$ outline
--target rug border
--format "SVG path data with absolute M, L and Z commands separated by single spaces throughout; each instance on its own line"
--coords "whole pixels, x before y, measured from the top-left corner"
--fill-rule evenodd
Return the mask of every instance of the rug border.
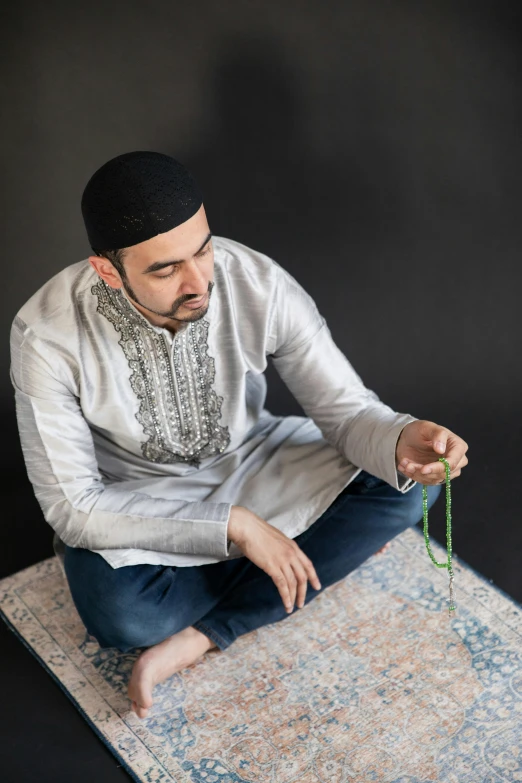
M 44 669 L 52 678 L 56 682 L 60 689 L 68 698 L 86 722 L 99 738 L 112 755 L 121 763 L 121 765 L 136 783 L 142 783 L 142 778 L 138 777 L 115 748 L 110 744 L 98 728 L 71 693 L 62 683 L 35 650 L 28 643 L 11 622 L 0 606 L 0 616 L 7 626 L 11 631 L 31 653 Z

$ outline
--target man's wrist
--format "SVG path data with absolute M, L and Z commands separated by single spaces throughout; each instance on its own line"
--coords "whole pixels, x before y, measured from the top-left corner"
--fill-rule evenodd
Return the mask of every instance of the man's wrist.
M 395 449 L 395 464 L 398 471 L 399 469 L 399 458 L 397 453 L 399 445 L 399 443 L 403 434 L 405 430 L 409 425 L 413 423 L 414 422 L 409 422 L 403 426 L 397 438 Z
M 399 470 L 399 461 L 398 452 L 397 454 L 400 439 L 405 427 L 403 427 L 400 432 L 397 438 L 395 449 L 395 461 L 396 469 Z
M 229 519 L 227 527 L 227 548 L 229 543 L 233 543 L 237 544 L 238 528 L 240 527 L 239 522 L 239 517 L 244 508 L 240 506 L 233 505 L 230 512 Z

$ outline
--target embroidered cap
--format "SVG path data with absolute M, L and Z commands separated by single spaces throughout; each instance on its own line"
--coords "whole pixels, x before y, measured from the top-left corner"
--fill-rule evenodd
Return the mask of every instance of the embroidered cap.
M 90 245 L 93 250 L 114 250 L 134 245 L 167 231 L 188 220 L 198 211 L 203 202 L 198 184 L 186 167 L 170 156 L 153 151 L 134 151 L 117 156 L 104 164 L 92 175 L 82 194 L 81 207 Z

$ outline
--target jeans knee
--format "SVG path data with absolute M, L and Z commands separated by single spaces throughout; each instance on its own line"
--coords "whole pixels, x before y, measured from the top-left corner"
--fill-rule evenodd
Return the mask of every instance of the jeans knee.
M 104 629 L 103 634 L 98 634 L 96 637 L 101 647 L 115 648 L 124 653 L 132 649 L 148 646 L 145 641 L 139 628 L 133 627 L 129 625 L 114 624 L 108 629 Z
M 149 647 L 159 643 L 172 634 L 172 630 L 164 628 L 156 623 L 152 628 L 150 622 L 144 618 L 119 616 L 108 622 L 104 622 L 102 627 L 94 635 L 101 647 L 114 647 L 123 653 L 135 648 Z
M 89 634 L 94 637 L 102 648 L 116 648 L 122 652 L 127 652 L 133 648 L 153 646 L 177 631 L 171 629 L 172 623 L 167 623 L 165 617 L 158 616 L 153 607 L 140 605 L 136 602 L 132 605 L 107 594 L 100 596 L 94 602 L 91 596 L 82 595 L 74 601 L 80 617 Z
M 74 549 L 67 547 L 65 557 L 65 568 L 70 590 L 77 610 L 84 625 L 90 635 L 94 637 L 103 648 L 115 647 L 124 653 L 135 647 L 148 647 L 160 642 L 177 631 L 171 630 L 172 622 L 167 616 L 160 617 L 160 608 L 152 597 L 147 599 L 140 597 L 140 584 L 138 579 L 110 567 L 99 554 L 83 549 Z

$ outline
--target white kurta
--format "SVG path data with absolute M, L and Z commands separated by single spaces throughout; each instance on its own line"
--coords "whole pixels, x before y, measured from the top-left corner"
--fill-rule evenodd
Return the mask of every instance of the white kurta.
M 132 304 L 123 290 L 109 287 L 86 260 L 68 266 L 43 285 L 16 314 L 11 328 L 11 380 L 14 385 L 18 426 L 28 475 L 46 521 L 53 527 L 55 551 L 62 557 L 64 544 L 96 551 L 114 568 L 141 563 L 187 566 L 213 563 L 243 556 L 236 544 L 227 544 L 227 525 L 232 505 L 246 506 L 292 539 L 312 525 L 363 468 L 404 493 L 416 483 L 396 470 L 395 447 L 402 428 L 416 417 L 394 411 L 369 390 L 334 341 L 312 298 L 284 268 L 265 255 L 228 238 L 214 237 L 214 286 L 205 316 L 176 334 L 151 324 Z M 307 416 L 275 416 L 265 409 L 267 355 Z

